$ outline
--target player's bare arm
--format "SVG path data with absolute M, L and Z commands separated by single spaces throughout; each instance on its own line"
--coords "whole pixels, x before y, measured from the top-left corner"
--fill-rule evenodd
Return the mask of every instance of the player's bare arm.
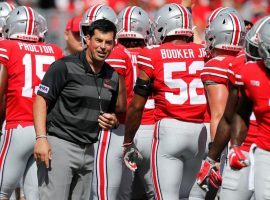
M 226 145 L 227 145 L 230 139 L 230 132 L 229 132 L 231 121 L 232 123 L 233 114 L 235 113 L 238 100 L 238 89 L 233 86 L 229 86 L 231 87 L 230 89 L 228 98 L 223 116 L 218 124 L 216 132 L 216 135 L 209 151 L 208 155 L 211 159 L 216 160 L 218 159 Z
M 33 107 L 33 115 L 34 123 L 36 134 L 36 143 L 34 149 L 34 154 L 35 160 L 39 161 L 44 162 L 47 168 L 49 168 L 49 161 L 51 158 L 51 147 L 47 140 L 46 135 L 46 126 L 47 108 L 47 104 L 45 99 L 41 96 L 37 95 Z
M 119 88 L 117 100 L 116 104 L 115 113 L 118 114 L 125 113 L 126 111 L 127 104 L 126 91 L 125 80 L 123 76 L 119 75 Z
M 200 35 L 199 31 L 198 31 L 196 26 L 193 25 L 197 23 L 194 23 L 193 18 L 192 21 L 193 27 L 192 29 L 193 31 L 194 43 L 201 44 L 203 40 L 202 39 Z M 195 3 L 194 3 L 190 0 L 183 0 L 181 1 L 181 5 L 182 5 L 191 10 L 192 10 L 193 6 L 194 8 Z
M 141 123 L 142 116 L 145 105 L 149 95 L 150 95 L 151 91 L 151 85 L 150 80 L 148 76 L 145 72 L 141 70 L 135 84 L 134 90 L 134 94 L 127 112 L 126 121 L 125 132 L 123 146 L 124 147 L 123 154 L 123 159 L 125 164 L 131 171 L 135 171 L 136 170 L 139 163 L 143 158 L 141 154 L 136 147 L 133 142 L 134 137 Z
M 190 0 L 182 0 L 181 3 L 181 4 L 187 8 L 191 8 L 193 5 L 192 1 Z
M 240 146 L 244 140 L 245 140 L 249 125 L 249 122 L 252 111 L 253 106 L 251 100 L 246 96 L 243 88 L 241 88 L 241 96 L 239 100 L 239 102 L 237 106 L 237 110 L 233 117 L 232 124 L 230 130 L 231 142 L 232 146 Z
M 1 132 L 2 125 L 5 118 L 5 92 L 6 92 L 8 76 L 6 67 L 2 64 L 0 64 L 0 130 Z
M 211 115 L 210 129 L 211 141 L 213 141 L 215 137 L 216 130 L 219 122 L 224 112 L 227 99 L 228 95 L 228 90 L 225 84 L 210 84 L 205 86 L 206 89 Z
M 150 88 L 151 86 L 147 85 L 147 83 L 151 81 L 150 80 L 148 76 L 145 72 L 141 70 L 135 85 L 134 90 L 134 95 L 131 102 L 127 112 L 126 120 L 125 125 L 126 123 L 125 129 L 124 144 L 132 143 L 136 132 L 139 127 L 141 123 L 142 114 L 148 97 Z
M 231 168 L 238 170 L 249 165 L 249 161 L 246 157 L 241 151 L 240 146 L 242 144 L 246 137 L 249 125 L 250 116 L 252 112 L 252 107 L 253 109 L 252 103 L 246 96 L 242 88 L 241 87 L 241 91 L 242 95 L 239 100 L 239 104 L 238 104 L 236 113 L 235 113 L 233 118 L 232 123 L 230 130 L 231 140 L 231 146 L 230 151 L 228 155 L 229 165 L 230 163 Z

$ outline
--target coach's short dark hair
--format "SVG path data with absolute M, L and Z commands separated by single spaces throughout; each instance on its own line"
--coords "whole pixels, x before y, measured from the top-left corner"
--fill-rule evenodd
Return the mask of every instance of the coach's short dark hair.
M 86 35 L 89 35 L 91 38 L 94 34 L 94 31 L 97 30 L 98 30 L 105 33 L 109 32 L 113 32 L 114 34 L 114 39 L 115 39 L 117 31 L 117 29 L 114 23 L 106 19 L 101 19 L 97 20 L 91 23 L 91 24 L 86 30 Z

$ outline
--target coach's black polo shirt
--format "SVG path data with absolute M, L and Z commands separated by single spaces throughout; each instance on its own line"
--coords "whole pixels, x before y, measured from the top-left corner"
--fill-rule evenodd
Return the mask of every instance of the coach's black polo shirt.
M 86 59 L 86 52 L 84 51 L 78 54 L 67 56 L 53 63 L 45 75 L 39 87 L 37 94 L 45 98 L 48 105 L 48 110 L 46 123 L 47 133 L 72 142 L 80 144 L 89 144 L 97 141 L 98 134 L 100 129 L 98 123 L 98 117 L 101 111 L 106 112 L 114 112 L 118 91 L 119 78 L 117 73 L 105 62 L 100 73 L 95 75 L 92 71 Z

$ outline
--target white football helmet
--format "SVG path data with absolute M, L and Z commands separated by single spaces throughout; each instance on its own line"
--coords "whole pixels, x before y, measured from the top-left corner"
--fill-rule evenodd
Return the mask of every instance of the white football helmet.
M 206 50 L 207 50 L 209 54 L 211 50 L 215 48 L 220 49 L 234 51 L 239 51 L 243 48 L 245 33 L 246 35 L 246 30 L 245 25 L 243 19 L 232 13 L 223 13 L 219 15 L 214 19 L 206 30 L 205 33 L 206 46 Z
M 258 51 L 258 33 L 264 24 L 270 21 L 270 16 L 266 16 L 256 22 L 253 26 L 247 33 L 245 39 L 245 51 L 246 55 L 254 60 L 261 60 L 261 58 Z
M 236 15 L 238 16 L 236 17 L 242 18 L 242 17 L 239 12 L 235 9 L 231 7 L 220 7 L 218 8 L 211 12 L 212 13 L 208 16 L 207 21 L 207 25 L 205 26 L 209 27 L 209 26 L 214 19 L 219 15 L 225 13 L 232 13 Z
M 181 5 L 173 3 L 169 4 L 166 4 L 163 6 L 156 12 L 154 24 L 155 24 L 155 37 L 158 44 L 162 43 L 166 36 L 169 36 L 178 35 L 191 37 L 193 35 L 192 26 L 192 22 L 191 15 L 188 9 Z
M 117 36 L 117 38 L 127 38 L 144 39 L 146 43 L 150 36 L 150 26 L 151 28 L 150 20 L 148 15 L 141 7 L 135 6 L 128 6 L 122 10 L 118 16 L 117 31 L 118 31 Z
M 110 7 L 104 4 L 99 4 L 97 5 L 91 6 L 83 15 L 80 25 L 80 34 L 82 38 L 85 38 L 85 29 L 90 26 L 92 22 L 97 20 L 100 19 L 105 19 L 109 20 L 115 24 L 116 26 L 118 21 L 117 16 L 113 9 Z
M 44 41 L 46 35 L 48 30 L 47 22 L 45 18 L 40 14 L 38 16 L 39 26 L 40 30 L 39 31 L 39 37 L 41 41 Z
M 10 4 L 6 2 L 0 2 L 0 39 L 3 39 L 3 33 L 2 35 L 3 27 L 5 24 L 5 19 L 6 17 L 10 12 L 11 11 L 15 8 L 14 5 Z
M 6 23 L 3 28 L 3 32 L 5 36 L 5 38 L 12 39 L 24 40 L 29 41 L 38 41 L 39 39 L 40 26 L 39 21 L 39 14 L 30 7 L 24 6 L 19 6 L 10 12 L 8 16 L 6 18 Z
M 258 50 L 259 54 L 261 57 L 267 69 L 270 70 L 270 30 L 270 21 L 268 20 L 263 24 L 258 33 Z

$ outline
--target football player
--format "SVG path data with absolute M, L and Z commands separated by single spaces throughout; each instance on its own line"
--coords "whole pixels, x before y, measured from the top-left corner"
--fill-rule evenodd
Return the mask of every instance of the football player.
M 187 199 L 202 161 L 207 137 L 206 129 L 203 123 L 203 118 L 206 107 L 206 99 L 204 93 L 203 85 L 200 78 L 200 72 L 204 66 L 204 46 L 197 44 L 188 41 L 192 35 L 191 13 L 184 7 L 177 4 L 166 4 L 158 10 L 155 16 L 155 38 L 160 45 L 155 47 L 146 48 L 138 55 L 138 63 L 140 70 L 134 89 L 134 95 L 128 110 L 127 115 L 124 143 L 124 160 L 127 165 L 131 165 L 139 159 L 139 152 L 133 141 L 136 132 L 140 125 L 142 115 L 148 96 L 152 94 L 155 101 L 155 119 L 156 121 L 151 152 L 151 171 L 155 194 L 155 199 L 172 200 Z
M 236 113 L 234 114 L 230 131 L 231 137 L 232 152 L 231 159 L 235 161 L 230 162 L 231 167 L 235 167 L 238 163 L 238 169 L 247 166 L 246 159 L 247 159 L 243 154 L 239 154 L 241 145 L 245 138 L 248 127 L 250 116 L 253 109 L 258 125 L 258 133 L 257 138 L 254 143 L 254 148 L 251 147 L 250 156 L 250 161 L 251 167 L 249 181 L 249 189 L 254 190 L 255 199 L 269 199 L 269 186 L 270 174 L 268 174 L 270 153 L 269 121 L 270 112 L 269 105 L 269 100 L 270 98 L 269 93 L 270 87 L 269 83 L 270 55 L 270 35 L 269 31 L 270 25 L 270 21 L 265 22 L 257 33 L 258 51 L 262 60 L 257 62 L 251 61 L 242 66 L 238 74 L 243 85 L 240 89 L 241 95 Z
M 206 153 L 205 158 L 207 154 L 211 145 L 211 141 L 213 140 L 214 136 L 215 122 L 218 121 L 218 117 L 222 111 L 222 109 L 217 111 L 212 110 L 214 109 L 213 105 L 212 104 L 211 114 L 213 114 L 214 115 L 210 117 L 210 109 L 208 104 L 208 108 L 206 114 L 205 112 L 205 117 L 204 121 L 207 129 L 208 137 L 205 153 Z M 208 198 L 206 199 L 211 199 L 215 198 L 217 190 L 214 188 L 209 188 L 208 192 L 204 191 L 195 183 L 192 189 L 190 196 L 190 200 L 196 199 L 203 199 Z M 208 16 L 207 23 L 207 28 L 210 28 L 209 27 L 214 20 L 216 18 L 220 15 L 226 13 L 231 13 L 240 16 L 240 15 L 234 8 L 228 7 L 220 7 L 216 9 Z M 210 76 L 210 79 L 216 75 L 216 77 L 221 76 L 223 76 L 222 75 L 221 71 L 215 71 L 217 72 L 211 74 L 214 76 Z M 222 161 L 225 160 L 227 152 L 226 149 L 225 149 L 221 157 L 223 158 Z M 206 60 L 210 60 L 212 56 L 209 52 Z M 216 83 L 217 87 L 222 87 L 222 84 L 217 85 Z M 207 72 L 207 69 L 204 69 L 204 72 Z M 211 85 L 206 87 L 211 88 Z M 212 118 L 212 123 L 210 123 Z M 223 69 L 223 75 L 225 70 L 224 71 Z M 226 83 L 226 77 L 224 80 L 225 80 Z M 223 97 L 226 98 L 226 96 Z
M 1 68 L 0 81 L 1 79 L 0 101 L 2 106 L 3 100 L 3 95 L 6 94 L 6 120 L 5 133 L 1 141 L 0 164 L 1 173 L 0 178 L 1 183 L 0 188 L 0 199 L 8 199 L 22 177 L 24 177 L 24 190 L 26 198 L 36 200 L 38 195 L 37 170 L 33 155 L 33 151 L 35 142 L 35 132 L 33 124 L 32 109 L 34 100 L 36 95 L 36 91 L 39 84 L 50 64 L 57 59 L 62 57 L 62 52 L 59 46 L 39 43 L 40 31 L 39 14 L 30 7 L 20 6 L 11 11 L 6 18 L 6 22 L 3 28 L 3 32 L 8 40 L 4 40 L 0 42 L 0 56 Z
M 150 30 L 151 24 L 148 14 L 141 7 L 135 6 L 130 6 L 125 8 L 119 13 L 118 18 L 118 22 L 117 27 L 118 31 L 117 36 L 117 42 L 127 48 L 131 57 L 132 62 L 133 78 L 133 87 L 135 84 L 135 82 L 139 73 L 138 62 L 138 56 L 146 46 L 151 36 Z M 132 190 L 132 199 L 140 199 L 144 197 L 144 190 L 148 199 L 154 199 L 154 194 L 152 180 L 151 181 L 150 163 L 151 145 L 153 136 L 155 120 L 154 122 L 154 101 L 151 95 L 148 99 L 144 109 L 141 121 L 141 124 L 137 132 L 134 140 L 137 147 L 142 154 L 143 160 L 138 168 L 135 173 Z M 135 170 L 137 166 L 133 166 L 132 170 Z M 128 104 L 130 103 L 130 99 L 128 99 Z
M 208 155 L 211 159 L 216 160 L 225 146 L 230 140 L 229 130 L 233 115 L 235 113 L 238 100 L 238 89 L 241 85 L 241 80 L 239 80 L 239 75 L 237 75 L 237 72 L 244 63 L 248 61 L 255 61 L 261 59 L 258 52 L 258 42 L 257 35 L 259 31 L 263 24 L 270 20 L 270 16 L 263 18 L 256 23 L 247 34 L 245 38 L 245 52 L 241 51 L 232 64 L 229 68 L 228 72 L 229 82 L 229 95 L 226 106 L 225 111 L 218 125 L 217 130 L 216 136 L 213 143 Z M 250 168 L 248 167 L 242 169 L 237 171 L 235 169 L 239 168 L 239 163 L 235 162 L 234 157 L 235 153 L 233 148 L 230 152 L 228 161 L 234 166 L 231 168 L 227 162 L 224 170 L 222 188 L 221 186 L 220 198 L 225 199 L 235 198 L 241 200 L 246 200 L 251 198 L 253 194 L 253 191 L 249 190 L 248 184 L 249 180 L 249 174 Z M 253 113 L 250 118 L 248 133 L 246 138 L 244 142 L 238 150 L 236 155 L 244 155 L 248 159 L 243 161 L 243 165 L 248 164 L 249 160 L 248 152 L 250 151 L 251 144 L 255 141 L 258 134 L 257 124 Z
M 206 46 L 208 54 L 211 54 L 212 59 L 207 62 L 201 75 L 202 80 L 204 83 L 207 96 L 210 113 L 210 130 L 211 142 L 214 139 L 218 123 L 223 115 L 227 100 L 229 91 L 228 88 L 228 81 L 227 71 L 232 61 L 243 47 L 244 38 L 246 31 L 243 19 L 238 15 L 234 13 L 222 13 L 214 19 L 206 30 Z M 221 183 L 221 178 L 219 170 L 215 168 L 217 171 L 217 176 L 219 180 L 215 186 L 215 184 L 211 185 L 217 188 Z M 206 160 L 203 164 L 202 169 L 205 164 L 209 162 L 207 157 Z M 201 184 L 200 181 L 197 183 Z M 206 190 L 209 188 L 205 188 Z

